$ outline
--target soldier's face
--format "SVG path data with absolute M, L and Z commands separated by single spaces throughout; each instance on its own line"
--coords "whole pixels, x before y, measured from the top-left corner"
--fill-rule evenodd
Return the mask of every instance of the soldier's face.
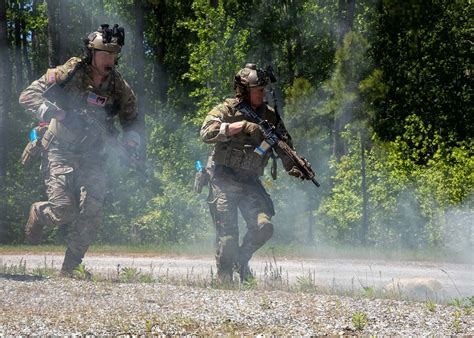
M 265 87 L 253 87 L 255 88 L 250 88 L 249 93 L 251 106 L 255 108 L 260 106 L 263 104 L 265 95 Z
M 115 53 L 108 52 L 106 51 L 96 50 L 94 54 L 93 61 L 93 65 L 101 75 L 106 75 L 110 73 L 114 67 L 117 56 L 117 54 Z

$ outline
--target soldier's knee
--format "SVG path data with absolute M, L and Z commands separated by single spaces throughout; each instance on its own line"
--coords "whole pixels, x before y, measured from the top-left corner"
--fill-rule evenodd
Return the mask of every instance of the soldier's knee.
M 259 244 L 262 244 L 269 240 L 272 236 L 274 232 L 274 227 L 270 220 L 271 220 L 270 216 L 264 213 L 262 213 L 258 215 L 258 227 L 255 236 L 255 242 Z

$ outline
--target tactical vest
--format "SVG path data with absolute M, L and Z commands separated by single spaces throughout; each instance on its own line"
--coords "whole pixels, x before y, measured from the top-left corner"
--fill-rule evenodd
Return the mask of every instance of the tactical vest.
M 228 142 L 217 142 L 211 155 L 211 160 L 217 165 L 223 165 L 231 168 L 239 172 L 243 172 L 251 175 L 262 176 L 271 155 L 270 151 L 261 156 L 254 151 L 256 147 L 260 145 L 263 140 L 263 136 L 260 132 L 253 135 L 247 135 L 242 132 L 232 136 Z M 225 114 L 222 122 L 231 123 L 245 120 L 243 114 L 232 108 L 234 100 L 226 100 L 225 105 Z M 265 115 L 264 118 L 269 120 L 271 123 L 275 123 L 275 114 L 266 107 L 262 109 Z
M 64 79 L 58 79 L 57 84 L 63 87 L 68 96 L 74 105 L 73 109 L 66 111 L 66 119 L 59 121 L 53 118 L 50 123 L 48 130 L 44 137 L 45 145 L 46 150 L 52 141 L 60 148 L 73 151 L 83 152 L 89 150 L 100 150 L 104 146 L 105 134 L 101 129 L 86 121 L 80 114 L 90 114 L 103 126 L 110 130 L 113 128 L 113 118 L 118 112 L 117 106 L 113 104 L 119 99 L 115 94 L 115 72 L 111 74 L 107 85 L 104 89 L 100 90 L 95 89 L 90 80 L 85 73 L 86 71 L 85 65 L 77 62 Z

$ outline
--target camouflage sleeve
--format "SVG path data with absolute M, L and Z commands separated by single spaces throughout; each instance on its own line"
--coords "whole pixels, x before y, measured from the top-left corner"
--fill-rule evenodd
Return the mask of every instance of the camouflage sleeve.
M 43 114 L 45 113 L 44 100 L 42 95 L 46 89 L 56 83 L 60 83 L 65 80 L 68 75 L 76 66 L 81 60 L 80 58 L 74 57 L 65 62 L 66 63 L 55 68 L 48 69 L 46 73 L 40 78 L 32 83 L 20 94 L 19 103 L 30 113 L 41 120 L 44 118 Z
M 129 85 L 125 80 L 121 79 L 120 93 L 119 91 L 120 97 L 119 108 L 118 114 L 120 123 L 124 132 L 137 129 L 138 111 L 137 113 L 136 97 L 133 91 Z
M 226 108 L 224 104 L 220 104 L 212 109 L 207 115 L 204 121 L 200 131 L 200 135 L 202 140 L 206 143 L 210 143 L 225 142 L 229 141 L 229 137 L 227 135 L 229 123 L 224 122 L 224 113 Z
M 32 83 L 20 94 L 19 101 L 20 105 L 25 108 L 27 112 L 31 113 L 31 114 L 39 119 L 41 119 L 39 112 L 39 108 L 44 102 L 42 95 L 45 90 L 51 85 L 47 80 L 47 73 L 40 78 Z

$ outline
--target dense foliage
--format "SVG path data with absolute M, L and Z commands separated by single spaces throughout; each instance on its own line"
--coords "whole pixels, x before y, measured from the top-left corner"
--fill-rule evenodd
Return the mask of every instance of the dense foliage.
M 6 169 L 2 190 L 4 214 L 0 215 L 1 242 L 22 243 L 22 231 L 30 203 L 45 197 L 38 170 L 26 171 L 17 163 L 28 132 L 35 122 L 16 103 L 20 91 L 47 69 L 52 27 L 59 33 L 58 61 L 80 53 L 81 38 L 101 22 L 120 23 L 127 28 L 126 46 L 120 61 L 120 70 L 136 90 L 147 133 L 147 170 L 142 175 L 126 169 L 111 156 L 108 162 L 108 184 L 105 219 L 98 240 L 105 243 L 185 243 L 211 237 L 213 231 L 207 210 L 205 193 L 197 195 L 192 192 L 195 159 L 205 162 L 209 148 L 198 139 L 200 123 L 210 108 L 232 94 L 232 79 L 237 70 L 250 60 L 264 66 L 272 64 L 279 78 L 274 97 L 268 96 L 269 102 L 277 106 L 293 138 L 297 150 L 313 164 L 323 185 L 320 189 L 287 176 L 280 165 L 278 181 L 273 181 L 268 174 L 262 179 L 277 205 L 275 241 L 361 245 L 409 248 L 435 247 L 462 250 L 473 246 L 472 216 L 474 186 L 472 76 L 472 3 L 466 0 L 448 1 L 379 1 L 274 0 L 268 1 L 240 0 L 134 1 L 85 0 L 80 2 L 28 0 L 2 1 L 6 6 L 6 45 L 13 75 L 2 86 L 11 86 L 12 92 L 0 99 L 11 102 L 10 109 L 0 112 L 7 123 L 0 149 L 8 160 L 2 164 Z M 50 229 L 48 241 L 62 241 L 62 229 Z

